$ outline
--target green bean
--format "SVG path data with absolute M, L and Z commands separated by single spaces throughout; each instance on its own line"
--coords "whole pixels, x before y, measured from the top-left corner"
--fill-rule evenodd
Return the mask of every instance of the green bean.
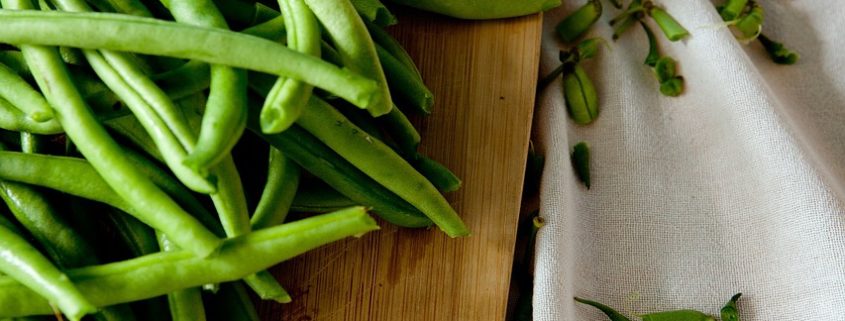
M 396 24 L 398 19 L 378 0 L 351 0 L 351 2 L 360 16 L 364 18 L 364 21 L 372 23 L 381 26 L 386 26 Z
M 23 235 L 23 231 L 14 223 L 5 217 L 5 215 L 0 214 L 0 226 L 4 227 L 8 229 L 14 233 L 18 235 Z M 0 273 L 0 277 L 4 274 Z
M 0 93 L 1 97 L 22 111 L 32 120 L 38 122 L 45 122 L 52 119 L 53 113 L 49 105 L 42 95 L 34 89 L 12 69 L 0 63 Z
M 388 113 L 393 107 L 390 93 L 384 73 L 378 59 L 376 49 L 362 20 L 357 14 L 352 4 L 347 0 L 327 2 L 320 0 L 304 0 L 314 13 L 317 18 L 322 24 L 336 48 L 346 68 L 375 80 L 378 85 L 379 93 L 367 108 L 373 116 L 380 116 Z
M 737 302 L 743 293 L 738 293 L 731 297 L 731 298 L 720 311 L 722 321 L 740 321 L 740 316 L 737 307 Z
M 715 321 L 716 319 L 711 316 L 701 312 L 692 310 L 677 310 L 673 311 L 669 311 L 659 312 L 641 315 L 642 321 Z
M 563 84 L 564 96 L 569 114 L 575 123 L 583 125 L 590 124 L 597 118 L 599 113 L 598 98 L 594 85 L 584 69 L 579 64 L 573 63 L 565 63 L 569 66 L 564 66 L 563 79 Z
M 598 302 L 575 297 L 574 300 L 581 303 L 595 307 L 608 316 L 611 321 L 631 321 L 630 319 L 613 309 L 605 305 Z
M 430 114 L 433 103 L 433 95 L 418 76 L 412 70 L 408 68 L 385 49 L 377 45 L 376 48 L 380 61 L 390 88 L 395 95 L 397 100 L 405 106 L 409 106 L 425 114 Z
M 167 294 L 168 304 L 171 313 L 172 321 L 206 321 L 206 316 L 201 294 L 201 288 L 197 287 L 187 288 L 175 291 Z M 178 250 L 178 248 L 167 239 L 167 237 L 159 233 L 157 236 L 159 247 L 165 252 Z
M 585 4 L 580 7 L 574 12 L 569 15 L 555 27 L 558 37 L 565 42 L 572 42 L 587 32 L 592 25 L 598 20 L 602 13 L 602 8 L 601 1 L 597 0 L 588 0 Z
M 271 146 L 270 148 L 268 172 L 266 176 L 267 180 L 258 204 L 250 221 L 252 228 L 256 230 L 281 224 L 285 219 L 295 195 L 298 189 L 300 177 L 300 170 L 299 166 L 285 156 L 283 152 L 276 148 Z
M 689 32 L 668 13 L 664 9 L 649 2 L 647 2 L 646 12 L 658 25 L 668 39 L 673 42 L 680 40 L 689 35 Z
M 21 49 L 32 70 L 34 76 L 45 96 L 55 110 L 56 117 L 68 135 L 75 143 L 82 153 L 92 160 L 92 164 L 121 197 L 131 203 L 142 204 L 139 208 L 139 219 L 171 236 L 174 241 L 185 249 L 201 255 L 207 255 L 214 251 L 221 242 L 193 218 L 182 210 L 177 204 L 151 182 L 133 168 L 122 154 L 121 149 L 98 123 L 71 82 L 66 68 L 55 50 L 45 47 L 22 45 Z M 29 8 L 23 0 L 3 0 L 4 7 L 9 8 L 25 9 Z
M 280 14 L 278 12 L 259 2 L 239 0 L 214 0 L 215 4 L 224 15 L 227 21 L 232 27 L 235 30 L 251 26 L 265 22 Z
M 571 155 L 571 161 L 574 168 L 577 176 L 585 185 L 589 189 L 591 184 L 590 181 L 590 149 L 587 143 L 582 141 L 578 143 L 573 147 L 573 151 Z
M 752 40 L 753 39 L 760 34 L 764 20 L 764 12 L 762 7 L 755 3 L 753 3 L 749 12 L 738 19 L 734 26 L 742 35 L 746 39 Z
M 439 190 L 444 193 L 458 190 L 462 186 L 462 181 L 452 172 L 445 166 L 434 160 L 419 154 L 413 166 Z
M 42 134 L 55 134 L 62 133 L 63 130 L 59 122 L 54 119 L 46 122 L 38 122 L 33 120 L 10 103 L 4 99 L 0 98 L 0 128 L 11 131 L 21 131 Z
M 217 29 L 198 27 L 151 19 L 104 13 L 73 13 L 2 10 L 0 14 L 0 21 L 4 26 L 0 31 L 0 42 L 20 44 L 58 45 L 91 49 L 105 49 L 199 60 L 299 79 L 333 93 L 360 107 L 375 105 L 388 98 L 381 98 L 378 85 L 373 81 L 320 60 L 288 49 L 282 45 L 255 37 Z
M 744 11 L 749 0 L 728 0 L 718 10 L 720 15 L 724 21 L 732 21 L 736 19 Z
M 389 53 L 393 57 L 404 65 L 422 82 L 422 77 L 420 72 L 410 55 L 408 53 L 399 42 L 395 39 L 387 32 L 379 26 L 365 20 L 365 23 L 374 42 Z
M 455 211 L 431 183 L 391 149 L 379 140 L 375 139 L 353 124 L 330 105 L 313 96 L 297 123 L 310 132 L 367 175 L 416 207 L 427 216 L 450 237 L 468 236 L 470 232 Z M 333 126 L 325 126 L 326 122 L 333 124 Z
M 313 184 L 300 185 L 292 202 L 291 207 L 291 211 L 314 213 L 323 213 L 337 210 L 356 205 L 356 203 L 334 189 L 328 186 Z
M 207 63 L 197 61 L 190 61 L 173 70 L 154 76 L 153 79 L 165 92 L 171 99 L 177 100 L 202 91 L 209 88 L 210 84 L 210 69 Z
M 781 43 L 773 40 L 761 33 L 757 38 L 763 46 L 766 51 L 769 55 L 773 62 L 778 64 L 791 65 L 797 62 L 800 57 L 798 53 L 792 51 L 787 48 Z
M 379 184 L 345 160 L 306 131 L 295 125 L 280 134 L 270 135 L 261 134 L 257 119 L 251 111 L 248 128 L 276 148 L 282 150 L 302 168 L 315 175 L 357 203 L 370 207 L 381 217 L 391 223 L 405 227 L 425 227 L 431 225 L 431 221 L 417 209 Z
M 42 255 L 23 238 L 8 228 L 0 225 L 0 247 L 3 253 L 0 257 L 0 271 L 20 282 L 37 294 L 32 298 L 42 302 L 46 299 L 56 304 L 60 310 L 72 320 L 80 320 L 84 315 L 96 312 L 96 309 L 67 277 L 46 258 Z
M 325 244 L 351 236 L 359 236 L 369 231 L 379 229 L 376 223 L 361 206 L 327 214 L 313 217 L 225 240 L 216 256 L 201 258 L 185 251 L 162 252 L 120 262 L 71 270 L 67 271 L 67 275 L 96 306 L 104 306 L 153 297 L 176 290 L 205 284 L 236 280 Z M 0 278 L 0 317 L 13 317 L 37 314 L 49 314 L 53 311 L 46 301 L 19 283 L 9 278 Z
M 300 115 L 312 93 L 313 87 L 301 81 L 284 77 L 280 77 L 275 83 L 267 96 L 261 112 L 261 119 L 262 130 L 266 133 L 278 133 L 290 127 Z M 287 43 L 288 47 L 304 54 L 319 57 L 321 40 L 320 35 L 320 27 L 314 14 L 302 0 L 279 0 L 287 32 Z
M 214 165 L 223 160 L 229 153 L 243 132 L 246 124 L 247 113 L 246 102 L 247 83 L 245 71 L 237 70 L 226 66 L 214 64 L 210 68 L 210 91 L 198 139 L 194 150 L 190 153 L 185 162 L 201 173 L 206 172 Z M 174 1 L 161 0 L 169 9 L 177 21 L 193 25 L 225 29 L 229 28 L 223 16 L 214 4 L 209 0 Z

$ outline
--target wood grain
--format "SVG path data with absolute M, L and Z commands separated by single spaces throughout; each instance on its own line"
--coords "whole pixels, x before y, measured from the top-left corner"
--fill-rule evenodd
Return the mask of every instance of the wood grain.
M 382 230 L 358 239 L 351 239 L 324 247 L 276 267 L 272 270 L 295 298 L 291 304 L 261 303 L 259 310 L 263 320 L 315 321 L 319 320 L 368 321 L 483 321 L 504 319 L 527 147 L 532 117 L 540 45 L 541 17 L 537 15 L 521 18 L 490 21 L 462 21 L 429 14 L 400 12 L 400 24 L 390 30 L 403 44 L 418 64 L 425 80 L 435 95 L 435 109 L 430 117 L 415 120 L 423 136 L 421 151 L 446 165 L 465 180 L 462 189 L 446 196 L 474 233 L 470 238 L 451 239 L 437 229 L 421 230 L 400 229 L 382 222 Z

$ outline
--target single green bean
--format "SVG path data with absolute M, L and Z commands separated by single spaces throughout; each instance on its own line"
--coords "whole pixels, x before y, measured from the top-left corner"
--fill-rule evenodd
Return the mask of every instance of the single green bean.
M 22 78 L 18 75 L 16 71 L 0 63 L 0 93 L 1 97 L 22 111 L 32 120 L 38 122 L 45 122 L 51 120 L 54 115 L 50 106 L 41 94 L 34 89 Z
M 365 20 L 363 21 L 375 24 L 379 26 L 386 26 L 396 24 L 398 19 L 385 7 L 381 1 L 377 0 L 350 0 L 358 14 Z
M 403 106 L 409 106 L 425 114 L 430 114 L 433 103 L 433 95 L 419 77 L 410 69 L 404 64 L 393 56 L 389 51 L 377 45 L 376 47 L 379 59 L 386 76 L 387 81 L 392 93 L 394 93 L 398 102 Z
M 247 87 L 246 72 L 221 65 L 214 64 L 210 68 L 210 91 L 199 135 L 194 149 L 187 158 L 185 162 L 201 173 L 206 172 L 216 164 L 223 160 L 229 153 L 245 129 L 247 116 L 246 99 Z M 199 26 L 230 29 L 221 13 L 211 0 L 172 1 L 168 0 L 161 0 L 169 9 L 178 22 Z
M 556 26 L 557 35 L 565 42 L 572 42 L 587 32 L 592 25 L 598 20 L 602 13 L 602 8 L 601 1 L 597 0 L 588 0 L 585 4 L 580 7 L 574 12 L 569 15 Z
M 2 255 L 0 255 L 0 271 L 25 285 L 24 289 L 35 293 L 33 299 L 43 302 L 45 299 L 56 304 L 60 310 L 72 320 L 79 321 L 84 315 L 96 312 L 96 308 L 63 273 L 19 235 L 0 224 L 0 248 L 2 248 Z
M 414 167 L 425 177 L 439 190 L 444 193 L 456 191 L 461 187 L 462 181 L 454 173 L 441 163 L 422 155 L 418 155 L 414 163 Z
M 391 149 L 356 126 L 330 105 L 316 97 L 312 97 L 297 123 L 307 130 L 359 169 L 390 190 L 416 207 L 427 216 L 450 237 L 468 236 L 470 232 L 455 211 L 431 183 Z M 324 126 L 328 122 L 334 126 Z
M 183 248 L 201 255 L 208 255 L 219 246 L 220 241 L 197 221 L 185 212 L 163 192 L 130 165 L 114 140 L 110 137 L 93 116 L 71 81 L 66 68 L 56 50 L 46 47 L 22 45 L 21 48 L 39 86 L 56 112 L 56 117 L 68 135 L 75 143 L 82 153 L 93 160 L 92 164 L 121 197 L 131 203 L 145 205 L 139 207 L 139 219 L 171 236 L 173 240 Z M 4 8 L 30 9 L 23 0 L 3 0 Z
M 62 133 L 63 130 L 59 122 L 54 119 L 46 122 L 38 122 L 33 120 L 10 103 L 4 99 L 0 98 L 0 128 L 11 131 L 21 131 L 42 134 L 55 134 Z
M 96 306 L 104 306 L 153 297 L 176 290 L 205 284 L 236 280 L 325 244 L 351 236 L 359 236 L 369 231 L 379 229 L 376 223 L 360 206 L 328 214 L 313 217 L 225 240 L 216 256 L 201 258 L 185 251 L 162 252 L 120 262 L 71 270 L 67 271 L 67 275 Z M 0 277 L 0 317 L 13 317 L 37 314 L 52 314 L 52 309 L 48 303 L 30 290 L 14 280 Z
M 383 105 L 381 102 L 390 98 L 383 98 L 376 82 L 322 61 L 316 57 L 312 57 L 287 49 L 283 45 L 256 37 L 218 29 L 199 27 L 152 19 L 105 13 L 72 13 L 1 10 L 0 21 L 4 26 L 0 31 L 0 43 L 48 45 L 133 52 L 198 60 L 295 78 L 324 89 L 362 108 L 372 105 Z
M 692 310 L 677 310 L 673 311 L 669 311 L 659 312 L 641 315 L 642 321 L 713 321 L 717 320 L 714 317 L 698 311 Z
M 261 120 L 262 130 L 266 133 L 278 133 L 290 127 L 300 115 L 312 93 L 313 87 L 298 80 L 284 77 L 280 77 L 275 83 L 266 98 L 261 114 Z M 288 47 L 304 54 L 319 57 L 321 40 L 319 24 L 314 14 L 302 0 L 278 0 L 283 15 L 287 32 L 287 43 Z
M 374 117 L 386 114 L 391 110 L 393 106 L 390 93 L 384 73 L 380 64 L 374 44 L 362 20 L 355 11 L 354 6 L 347 0 L 327 2 L 320 0 L 304 0 L 321 23 L 331 39 L 342 59 L 345 67 L 375 80 L 378 86 L 379 93 L 367 108 Z
M 608 316 L 611 321 L 631 321 L 630 319 L 613 309 L 603 304 L 598 302 L 580 298 L 576 297 L 573 299 L 577 302 L 595 307 Z
M 250 221 L 252 228 L 256 230 L 273 226 L 283 223 L 298 189 L 300 177 L 300 170 L 299 166 L 285 156 L 283 152 L 276 148 L 271 146 L 269 156 L 269 162 L 266 183 L 258 204 Z

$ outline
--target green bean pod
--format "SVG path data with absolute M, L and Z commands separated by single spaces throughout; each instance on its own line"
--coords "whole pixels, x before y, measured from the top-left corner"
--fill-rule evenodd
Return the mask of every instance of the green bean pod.
M 365 21 L 381 26 L 389 26 L 397 23 L 396 17 L 378 0 L 351 0 L 351 2 L 360 16 L 365 19 Z
M 689 35 L 689 32 L 668 13 L 662 7 L 652 5 L 646 11 L 658 25 L 668 39 L 673 42 L 680 40 Z
M 592 123 L 598 117 L 599 111 L 597 94 L 591 80 L 582 67 L 578 64 L 568 63 L 568 66 L 564 67 L 563 86 L 564 96 L 569 114 L 575 123 L 584 125 Z
M 409 106 L 424 114 L 430 114 L 433 103 L 433 95 L 423 82 L 422 79 L 386 49 L 378 45 L 376 46 L 378 57 L 383 69 L 390 89 L 402 106 Z
M 717 321 L 714 317 L 698 311 L 692 310 L 676 310 L 674 311 L 669 311 L 659 312 L 641 315 L 642 321 Z
M 630 319 L 618 312 L 614 309 L 603 304 L 595 301 L 575 297 L 574 300 L 577 302 L 595 307 L 606 315 L 612 321 L 631 321 Z
M 738 293 L 731 297 L 731 298 L 720 311 L 721 319 L 723 321 L 740 321 L 740 317 L 737 306 L 737 302 L 743 293 Z
M 51 120 L 53 117 L 52 109 L 43 96 L 29 85 L 26 81 L 19 76 L 16 71 L 0 63 L 0 66 L 0 96 L 12 105 L 16 107 L 26 114 L 28 118 L 36 122 L 45 122 Z
M 0 53 L 0 63 L 10 68 L 20 75 L 23 76 L 31 73 L 28 66 L 25 61 L 23 56 L 21 52 L 16 50 L 2 50 Z
M 631 28 L 631 27 L 640 20 L 632 16 L 628 16 L 620 23 L 614 27 L 614 31 L 612 37 L 614 41 L 618 39 L 623 33 Z
M 760 34 L 764 20 L 764 12 L 762 7 L 754 3 L 748 13 L 738 19 L 734 26 L 742 35 L 746 39 L 753 39 Z
M 154 297 L 177 290 L 201 285 L 236 280 L 325 244 L 378 229 L 376 222 L 360 206 L 328 214 L 321 215 L 274 227 L 226 240 L 217 255 L 203 259 L 185 251 L 162 252 L 124 261 L 102 265 L 68 270 L 67 275 L 94 305 L 104 306 Z M 53 314 L 49 303 L 21 284 L 9 278 L 0 278 L 0 317 L 14 317 L 41 314 Z
M 308 184 L 306 185 L 300 185 L 292 202 L 291 206 L 291 210 L 299 212 L 314 213 L 325 213 L 356 205 L 356 203 L 334 189 L 330 187 L 316 184 Z
M 324 89 L 362 108 L 380 103 L 379 85 L 372 80 L 322 61 L 316 57 L 311 57 L 288 49 L 282 45 L 256 37 L 218 29 L 191 26 L 154 19 L 104 13 L 74 13 L 0 10 L 0 21 L 4 26 L 0 31 L 0 42 L 15 44 L 27 44 L 113 50 L 197 60 L 295 78 Z M 34 24 L 42 28 L 31 28 Z
M 772 60 L 774 62 L 778 64 L 791 65 L 797 62 L 800 57 L 798 53 L 792 51 L 785 47 L 782 43 L 775 41 L 764 35 L 760 34 L 757 38 L 763 46 L 766 51 Z
M 266 183 L 258 204 L 250 221 L 251 225 L 253 229 L 260 229 L 277 225 L 283 223 L 298 189 L 300 177 L 300 167 L 286 157 L 283 152 L 276 148 L 271 146 L 270 149 L 268 170 Z
M 210 69 L 207 63 L 197 61 L 190 61 L 177 68 L 161 74 L 152 77 L 159 87 L 161 87 L 170 98 L 176 100 L 195 94 L 209 88 L 210 84 Z
M 589 145 L 585 142 L 579 142 L 573 147 L 573 151 L 571 155 L 571 161 L 574 168 L 577 176 L 585 185 L 589 189 L 591 184 L 590 175 L 590 150 Z
M 556 32 L 560 39 L 567 43 L 572 42 L 587 32 L 592 25 L 598 20 L 602 13 L 602 8 L 601 1 L 597 0 L 588 0 L 585 4 L 569 15 L 556 26 Z
M 313 87 L 301 81 L 284 77 L 279 77 L 268 94 L 261 112 L 261 118 L 262 130 L 266 133 L 278 133 L 290 127 L 300 115 L 312 93 Z M 319 57 L 321 40 L 320 33 L 320 26 L 314 14 L 302 0 L 279 0 L 279 4 L 282 9 L 287 35 L 287 43 L 288 47 L 304 54 Z
M 353 5 L 347 0 L 327 2 L 320 0 L 303 0 L 314 13 L 331 39 L 342 59 L 345 67 L 376 81 L 379 94 L 375 96 L 375 100 L 366 109 L 374 116 L 380 116 L 388 113 L 393 107 L 390 91 L 373 42 L 362 20 L 357 14 Z
M 206 321 L 206 316 L 205 309 L 203 304 L 201 292 L 201 287 L 194 287 L 192 288 L 187 288 L 175 291 L 167 294 L 168 304 L 171 315 L 172 321 Z M 160 248 L 166 252 L 179 250 L 174 244 L 173 244 L 162 234 L 158 233 L 156 236 Z
M 416 160 L 413 166 L 439 190 L 444 193 L 456 191 L 461 187 L 462 183 L 461 179 L 445 166 L 442 164 L 432 159 L 422 155 L 418 155 Z
M 431 183 L 391 149 L 356 126 L 330 105 L 316 97 L 312 98 L 297 123 L 373 179 L 416 207 L 427 216 L 442 230 L 451 237 L 467 236 L 470 232 L 455 211 Z M 335 126 L 323 126 L 327 122 L 331 123 Z
M 732 21 L 738 18 L 740 14 L 744 12 L 749 0 L 728 0 L 721 6 L 720 6 L 718 11 L 720 15 L 724 21 Z
M 37 122 L 4 99 L 0 98 L 0 128 L 10 131 L 20 131 L 41 134 L 55 134 L 62 133 L 63 130 L 59 122 L 54 119 L 46 122 Z
M 0 271 L 25 285 L 25 289 L 30 289 L 34 295 L 34 299 L 44 302 L 45 299 L 56 304 L 60 310 L 72 320 L 79 321 L 84 315 L 96 312 L 96 308 L 62 272 L 18 234 L 3 226 L 0 226 L 0 248 L 2 248 L 2 255 L 0 255 Z
M 421 73 L 408 52 L 404 49 L 402 45 L 387 32 L 379 26 L 364 20 L 365 23 L 374 42 L 386 51 L 393 57 L 404 65 L 409 70 L 421 81 L 422 81 Z
M 399 108 L 395 107 L 387 114 L 376 119 L 382 126 L 397 145 L 399 152 L 407 158 L 415 156 L 421 140 L 421 136 L 407 117 Z

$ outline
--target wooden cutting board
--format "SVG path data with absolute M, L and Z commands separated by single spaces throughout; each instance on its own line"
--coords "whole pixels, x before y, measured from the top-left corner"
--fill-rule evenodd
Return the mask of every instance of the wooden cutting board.
M 349 239 L 313 251 L 274 268 L 273 272 L 293 297 L 293 303 L 283 305 L 267 302 L 260 304 L 259 311 L 263 320 L 314 321 L 481 321 L 504 320 L 524 171 L 535 94 L 542 25 L 540 15 L 492 21 L 464 21 L 408 10 L 397 12 L 401 23 L 389 29 L 402 43 L 417 63 L 426 82 L 435 95 L 434 113 L 427 118 L 414 119 L 423 137 L 421 152 L 445 164 L 463 179 L 463 188 L 446 196 L 474 233 L 469 238 L 451 239 L 437 229 L 423 230 L 401 229 L 380 221 L 382 229 L 358 239 Z

